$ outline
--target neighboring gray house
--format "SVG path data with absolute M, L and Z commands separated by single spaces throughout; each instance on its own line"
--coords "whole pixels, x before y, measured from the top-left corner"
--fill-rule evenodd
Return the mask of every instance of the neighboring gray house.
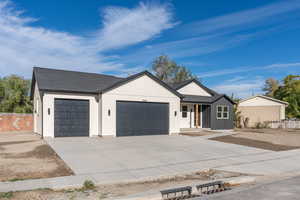
M 122 136 L 145 135 L 172 134 L 179 133 L 182 128 L 233 129 L 233 101 L 225 95 L 221 95 L 206 87 L 196 80 L 192 79 L 178 84 L 169 85 L 161 81 L 150 73 L 146 71 L 124 78 L 100 74 L 40 68 L 33 68 L 31 96 L 34 102 L 34 132 L 40 134 L 44 137 L 89 136 Z

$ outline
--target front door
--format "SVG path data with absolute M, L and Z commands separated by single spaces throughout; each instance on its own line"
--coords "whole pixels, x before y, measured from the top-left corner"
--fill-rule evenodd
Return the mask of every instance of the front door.
M 211 106 L 209 105 L 202 105 L 202 128 L 210 128 L 211 114 Z

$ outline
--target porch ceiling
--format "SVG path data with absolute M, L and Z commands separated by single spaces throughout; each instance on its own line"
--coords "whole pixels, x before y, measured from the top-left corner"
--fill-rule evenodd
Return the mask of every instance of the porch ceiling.
M 211 96 L 213 97 L 208 96 L 204 96 L 190 95 L 184 95 L 184 97 L 181 101 L 181 102 L 190 103 L 205 103 L 209 104 L 213 103 L 216 98 L 218 98 L 218 96 Z

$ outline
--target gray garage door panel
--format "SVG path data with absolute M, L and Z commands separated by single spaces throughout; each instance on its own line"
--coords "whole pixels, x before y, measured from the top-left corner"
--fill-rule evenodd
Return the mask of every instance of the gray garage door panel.
M 85 136 L 89 136 L 89 101 L 87 100 L 80 100 L 60 99 L 55 99 L 54 106 L 55 106 L 54 111 L 54 133 L 55 137 L 66 137 Z
M 149 135 L 157 135 L 168 134 L 169 130 L 169 104 L 165 103 L 136 102 L 129 102 L 117 101 L 117 116 L 116 120 L 117 130 L 117 136 L 128 136 Z

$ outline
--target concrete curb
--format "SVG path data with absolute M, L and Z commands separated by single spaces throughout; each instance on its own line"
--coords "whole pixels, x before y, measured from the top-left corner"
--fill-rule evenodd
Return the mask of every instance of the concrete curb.
M 142 194 L 131 195 L 126 197 L 112 198 L 107 198 L 103 200 L 161 200 L 161 198 L 160 191 L 150 191 L 152 192 L 140 193 Z M 236 177 L 232 178 L 218 179 L 218 181 L 223 181 L 231 185 L 237 185 L 246 184 L 255 183 L 257 179 L 257 177 L 253 176 L 244 176 L 242 177 Z M 198 184 L 212 182 L 210 181 L 205 181 L 197 183 Z M 193 191 L 194 191 L 195 183 L 194 185 L 190 185 L 193 187 Z

